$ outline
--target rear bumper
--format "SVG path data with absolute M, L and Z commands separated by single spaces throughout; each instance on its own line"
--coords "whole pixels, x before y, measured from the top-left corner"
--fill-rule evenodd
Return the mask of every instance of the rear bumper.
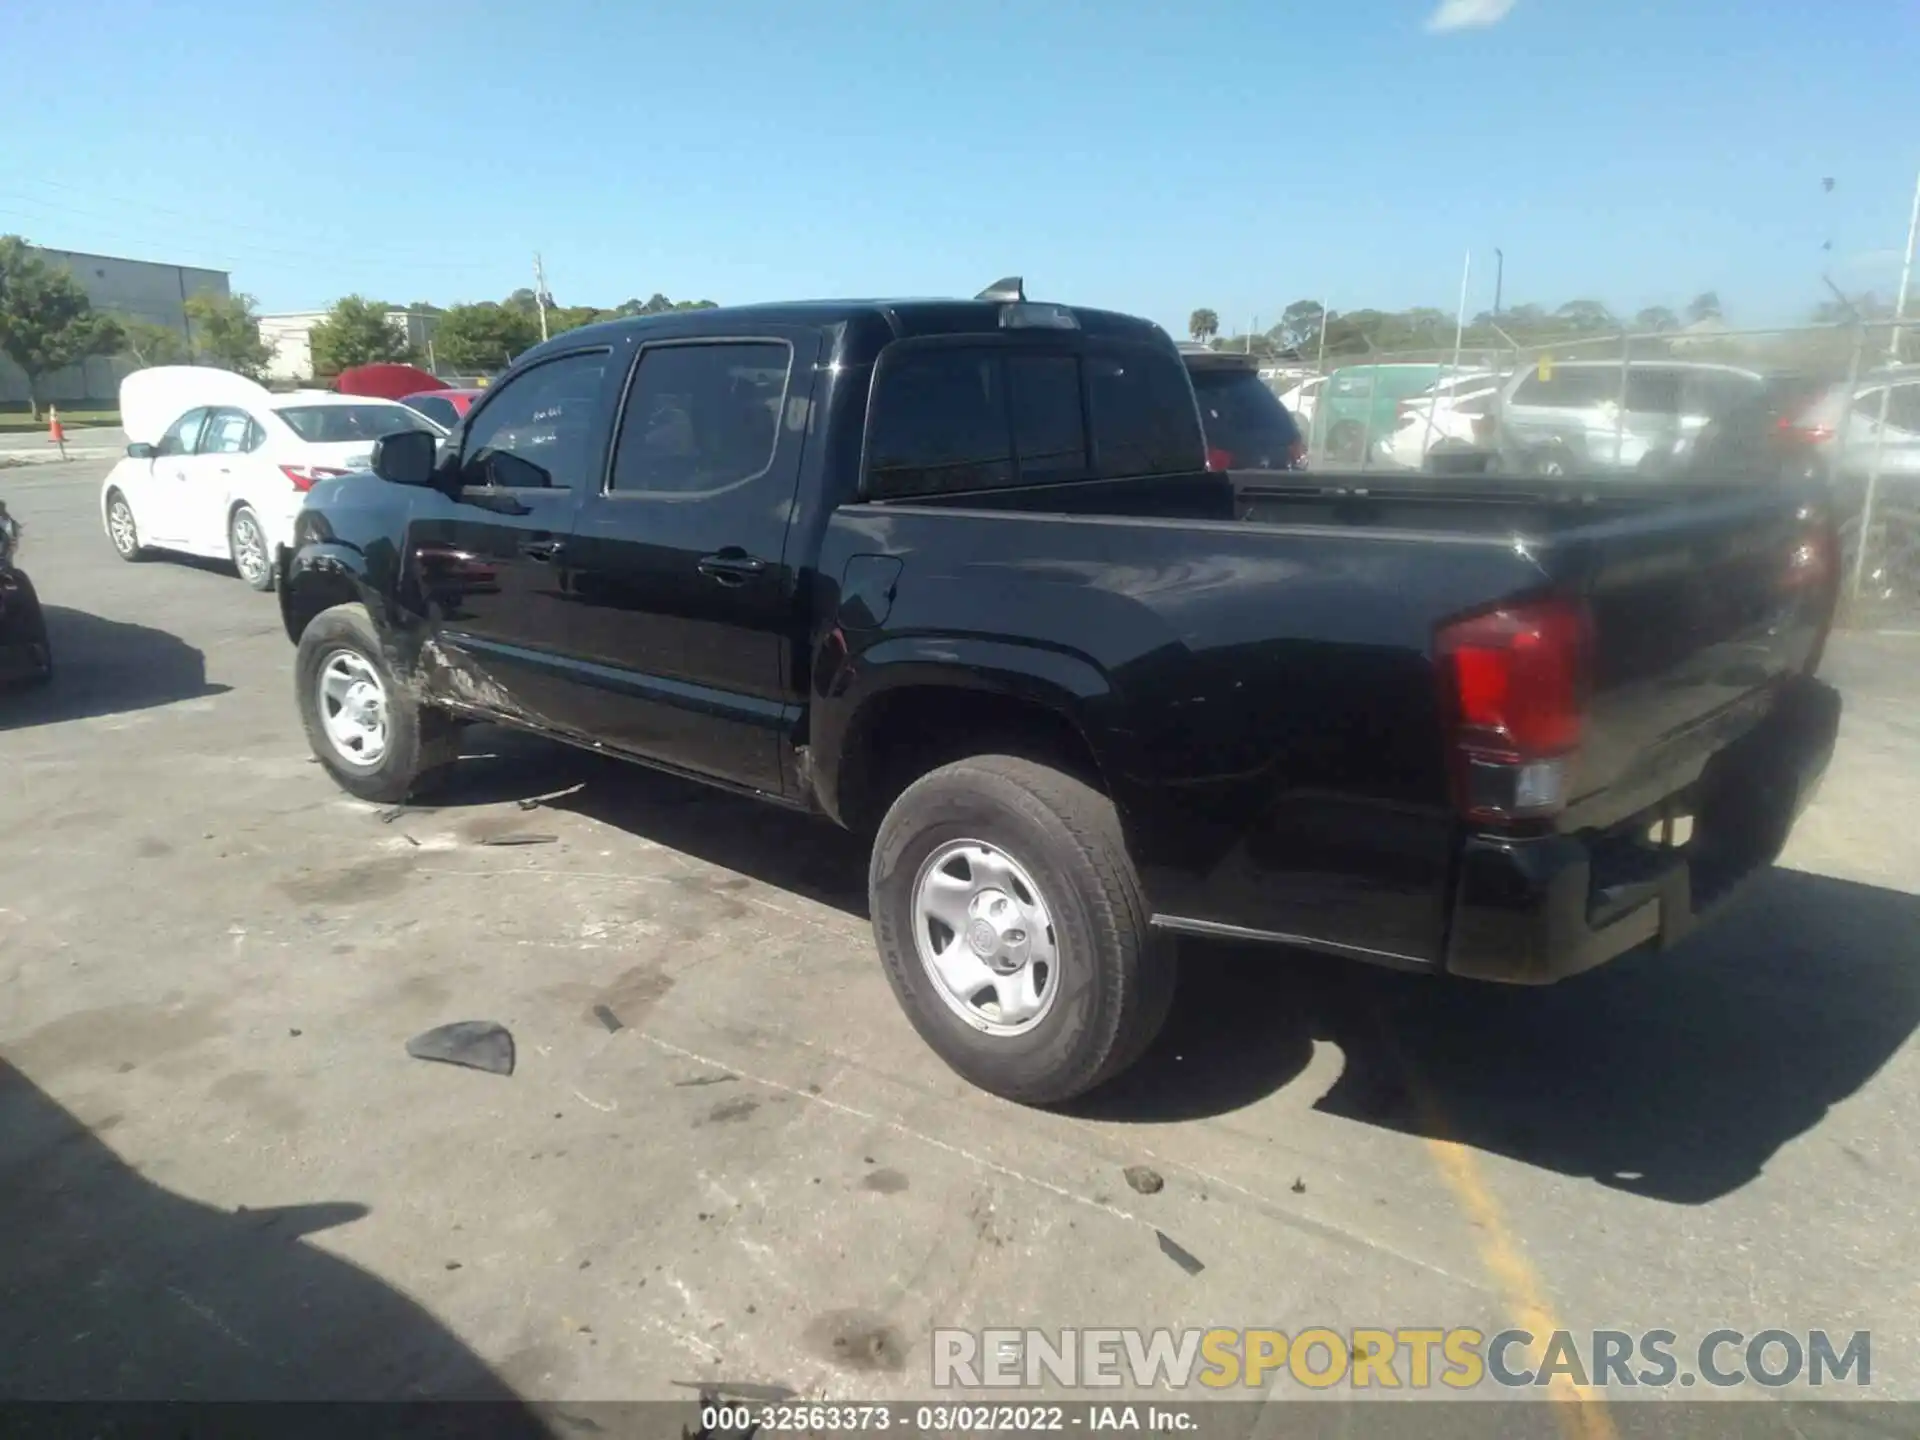
M 1673 810 L 1693 815 L 1693 838 L 1683 847 L 1659 847 L 1644 840 L 1645 828 L 1660 817 L 1655 811 L 1604 835 L 1552 836 L 1521 840 L 1474 836 L 1466 844 L 1454 889 L 1445 970 L 1464 977 L 1521 984 L 1550 984 L 1641 947 L 1666 948 L 1683 938 L 1775 859 L 1825 773 L 1836 741 L 1841 704 L 1837 691 L 1809 677 L 1785 687 L 1765 720 L 1713 759 L 1697 786 L 1672 801 Z

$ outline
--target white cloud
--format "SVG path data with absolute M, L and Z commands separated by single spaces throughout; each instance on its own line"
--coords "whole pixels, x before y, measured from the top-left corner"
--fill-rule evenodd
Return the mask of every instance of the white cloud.
M 1464 29 L 1489 27 L 1504 19 L 1517 0 L 1442 0 L 1427 22 L 1426 30 L 1438 33 Z

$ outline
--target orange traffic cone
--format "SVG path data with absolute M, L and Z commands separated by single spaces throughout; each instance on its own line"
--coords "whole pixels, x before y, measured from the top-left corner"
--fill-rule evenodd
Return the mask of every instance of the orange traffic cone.
M 64 428 L 57 412 L 57 407 L 49 405 L 50 424 L 48 441 L 60 447 L 61 457 L 65 459 L 65 443 Z

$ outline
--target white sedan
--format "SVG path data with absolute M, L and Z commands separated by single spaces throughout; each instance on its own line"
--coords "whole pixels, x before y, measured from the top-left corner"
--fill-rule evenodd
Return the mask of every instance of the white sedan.
M 101 514 L 109 539 L 122 558 L 136 561 L 154 549 L 230 561 L 252 589 L 272 589 L 278 550 L 291 544 L 294 518 L 314 481 L 368 467 L 374 441 L 399 431 L 424 430 L 441 437 L 448 432 L 417 412 L 396 403 L 319 391 L 276 394 L 237 374 L 205 367 L 170 366 L 136 370 L 120 384 L 121 419 L 128 438 L 127 457 L 117 463 L 101 486 Z

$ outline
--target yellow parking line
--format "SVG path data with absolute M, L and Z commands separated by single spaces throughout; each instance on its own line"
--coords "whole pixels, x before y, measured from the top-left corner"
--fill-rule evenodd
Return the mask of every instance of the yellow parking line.
M 1555 1316 L 1538 1275 L 1525 1255 L 1524 1246 L 1508 1227 L 1472 1150 L 1449 1137 L 1451 1127 L 1406 1053 L 1387 1035 L 1388 1047 L 1398 1057 L 1425 1134 L 1424 1143 L 1444 1183 L 1475 1226 L 1481 1262 L 1498 1287 L 1513 1319 L 1536 1338 L 1528 1350 L 1530 1366 L 1539 1367 L 1547 1341 L 1554 1332 L 1565 1328 Z M 1555 1374 L 1546 1387 L 1548 1399 L 1568 1403 L 1555 1405 L 1556 1419 L 1568 1440 L 1618 1440 L 1618 1434 L 1602 1392 Z

